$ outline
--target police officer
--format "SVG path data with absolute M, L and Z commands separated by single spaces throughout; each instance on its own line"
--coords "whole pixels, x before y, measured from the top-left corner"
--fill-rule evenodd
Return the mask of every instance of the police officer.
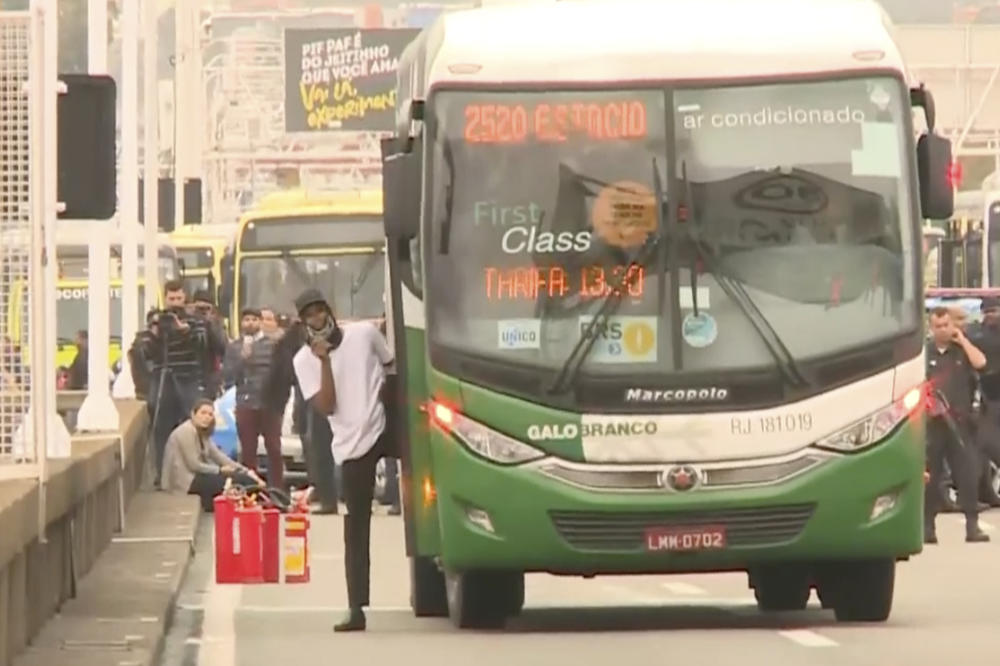
M 992 486 L 989 461 L 1000 466 L 1000 297 L 985 297 L 981 301 L 982 322 L 974 324 L 969 328 L 968 337 L 987 357 L 987 366 L 979 372 L 981 401 L 981 414 L 978 420 L 976 443 L 978 456 L 977 473 L 980 499 L 989 506 L 1000 507 L 1000 498 Z
M 931 478 L 925 489 L 925 543 L 937 543 L 935 520 L 942 499 L 937 489 L 942 479 L 946 459 L 957 485 L 959 502 L 966 519 L 966 542 L 987 542 L 990 537 L 979 528 L 975 470 L 975 455 L 972 450 L 973 395 L 975 382 L 975 370 L 986 367 L 987 360 L 982 351 L 972 344 L 954 323 L 947 308 L 937 307 L 930 314 L 930 326 L 931 338 L 926 348 L 927 374 L 931 391 L 931 402 L 927 427 L 927 462 Z

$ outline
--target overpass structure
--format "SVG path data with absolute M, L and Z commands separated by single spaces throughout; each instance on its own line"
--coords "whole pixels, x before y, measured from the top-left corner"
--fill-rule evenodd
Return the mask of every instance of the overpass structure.
M 952 25 L 897 25 L 897 42 L 914 76 L 925 83 L 935 94 L 939 131 L 953 141 L 955 156 L 993 157 L 1000 170 L 1000 25 Z

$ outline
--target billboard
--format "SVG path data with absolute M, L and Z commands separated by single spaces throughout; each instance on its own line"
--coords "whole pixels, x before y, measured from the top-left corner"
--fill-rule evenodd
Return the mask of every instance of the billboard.
M 393 130 L 396 104 L 396 75 L 398 60 L 404 49 L 420 32 L 416 29 L 395 29 L 318 28 L 314 29 L 286 29 L 284 36 L 285 80 L 285 128 L 287 132 L 358 131 L 389 131 Z

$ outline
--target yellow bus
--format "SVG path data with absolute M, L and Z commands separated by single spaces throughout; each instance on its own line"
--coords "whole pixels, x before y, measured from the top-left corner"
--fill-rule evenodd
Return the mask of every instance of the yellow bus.
M 239 312 L 246 307 L 273 307 L 279 312 L 292 313 L 295 299 L 305 288 L 316 288 L 325 295 L 340 319 L 380 319 L 384 316 L 385 244 L 382 222 L 382 197 L 380 191 L 361 191 L 318 193 L 295 189 L 269 195 L 241 217 L 233 251 L 231 277 L 222 284 L 224 293 L 231 286 L 231 296 L 224 305 L 229 316 L 231 335 L 239 335 Z
M 77 353 L 76 336 L 78 331 L 89 329 L 89 240 L 86 227 L 66 224 L 57 228 L 57 276 L 56 291 L 57 367 L 64 368 L 71 364 Z M 111 291 L 109 341 L 109 364 L 113 367 L 120 357 L 122 344 L 121 307 L 121 241 L 113 241 L 111 245 L 110 278 Z M 22 325 L 28 311 L 25 284 L 16 281 L 12 286 L 5 313 L 4 334 L 21 349 L 23 362 L 28 363 L 30 359 L 30 341 L 23 338 L 26 327 Z M 160 283 L 180 276 L 179 259 L 166 234 L 159 234 L 157 263 Z M 138 246 L 139 280 L 134 288 L 138 290 L 140 307 L 140 329 L 144 324 L 144 315 L 141 308 L 144 279 L 144 245 Z
M 189 297 L 198 291 L 207 291 L 218 299 L 218 288 L 222 284 L 221 271 L 222 260 L 226 249 L 238 229 L 238 223 L 225 223 L 223 224 L 186 225 L 174 230 L 170 235 L 170 241 L 177 252 L 181 264 L 182 278 Z

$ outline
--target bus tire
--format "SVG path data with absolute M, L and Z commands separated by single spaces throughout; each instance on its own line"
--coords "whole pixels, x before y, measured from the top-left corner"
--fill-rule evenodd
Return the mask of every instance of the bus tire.
M 448 603 L 444 577 L 432 558 L 418 556 L 410 558 L 410 568 L 411 584 L 410 603 L 416 617 L 448 617 Z
M 844 563 L 837 567 L 837 592 L 833 602 L 835 616 L 838 622 L 885 622 L 891 613 L 894 591 L 894 585 L 896 562 L 892 559 Z
M 445 570 L 445 577 L 449 617 L 454 627 L 462 629 L 498 629 L 503 627 L 508 616 L 513 615 L 511 606 L 517 595 L 510 593 L 514 582 L 511 575 L 504 572 L 478 571 L 453 572 Z
M 755 596 L 759 610 L 766 612 L 798 611 L 806 608 L 811 592 L 811 578 L 808 569 L 792 565 L 772 565 L 753 571 L 752 582 Z
M 508 616 L 510 617 L 519 615 L 523 609 L 525 598 L 525 579 L 523 573 L 511 573 L 509 582 L 505 589 Z

